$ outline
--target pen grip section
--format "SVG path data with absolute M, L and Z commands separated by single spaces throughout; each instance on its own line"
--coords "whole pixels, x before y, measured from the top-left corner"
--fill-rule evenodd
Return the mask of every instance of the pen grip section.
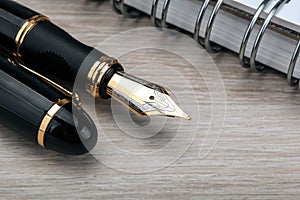
M 87 77 L 88 71 L 98 59 L 104 55 L 100 52 L 93 49 L 93 48 L 83 44 L 76 40 L 69 34 L 49 21 L 42 21 L 35 26 L 27 35 L 20 49 L 21 61 L 31 66 L 36 71 L 52 79 L 57 82 L 68 86 L 68 89 L 72 89 L 75 80 L 80 68 L 85 70 L 80 70 L 82 72 L 81 76 Z M 66 81 L 63 83 L 60 81 L 62 80 Z M 85 66 L 82 66 L 83 62 Z

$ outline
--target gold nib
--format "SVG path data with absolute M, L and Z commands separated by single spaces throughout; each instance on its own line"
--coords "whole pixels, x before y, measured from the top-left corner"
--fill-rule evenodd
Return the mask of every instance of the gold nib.
M 143 116 L 164 116 L 181 118 L 191 120 L 191 117 L 182 111 L 172 99 L 166 90 L 162 87 L 158 85 L 141 79 L 125 73 L 126 72 L 116 72 L 113 76 L 109 82 L 107 89 L 107 93 L 115 99 L 126 106 L 132 111 L 138 115 Z

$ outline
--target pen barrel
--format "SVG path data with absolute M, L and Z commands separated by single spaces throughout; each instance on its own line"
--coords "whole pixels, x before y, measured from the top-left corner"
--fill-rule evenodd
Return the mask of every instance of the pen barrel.
M 22 27 L 27 21 L 29 19 L 33 17 L 33 16 L 37 16 L 40 15 L 36 12 L 24 6 L 13 1 L 3 0 L 0 3 L 0 39 L 2 48 L 10 52 L 15 52 L 16 50 L 16 45 L 15 40 L 19 32 L 19 31 Z
M 72 90 L 77 77 L 82 83 L 80 90 L 85 90 L 95 96 L 99 96 L 103 98 L 110 98 L 106 91 L 106 87 L 109 80 L 116 71 L 122 71 L 123 69 L 120 64 L 113 62 L 106 62 L 108 57 L 101 52 L 78 41 L 65 31 L 54 24 L 46 17 L 38 13 L 15 2 L 7 0 L 3 0 L 0 4 L 0 46 L 6 51 L 18 58 L 18 61 L 29 66 L 35 71 L 49 78 L 62 85 L 67 89 Z M 106 70 L 100 72 L 100 67 Z
M 0 39 L 2 48 L 3 48 L 11 54 L 18 56 L 19 60 L 35 69 L 35 71 L 42 73 L 45 72 L 49 76 L 53 75 L 53 78 L 57 78 L 56 82 L 62 79 L 69 83 L 73 83 L 76 77 L 80 67 L 93 50 L 93 48 L 79 42 L 66 32 L 57 26 L 50 22 L 48 18 L 16 2 L 8 0 L 3 0 L 0 4 Z M 98 51 L 94 51 L 93 58 L 91 59 L 91 63 L 86 62 L 87 65 L 93 65 L 95 61 L 104 55 Z M 70 89 L 73 85 L 69 84 Z
M 45 20 L 38 23 L 28 32 L 18 52 L 21 62 L 28 64 L 35 71 L 63 85 L 68 89 L 72 90 L 77 79 L 81 84 L 76 85 L 82 88 L 75 88 L 81 91 L 86 91 L 96 97 L 101 97 L 105 99 L 110 97 L 106 91 L 108 82 L 116 71 L 123 71 L 122 66 L 114 59 L 107 56 L 101 52 L 78 41 L 65 31 L 49 21 Z
M 104 54 L 88 46 L 81 43 L 75 39 L 69 34 L 51 22 L 49 21 L 41 21 L 34 26 L 26 36 L 19 50 L 20 58 L 21 61 L 31 66 L 36 71 L 44 75 L 48 76 L 52 79 L 60 83 L 62 79 L 69 89 L 73 89 L 73 84 L 80 69 L 82 77 L 87 77 L 88 71 L 100 57 L 104 56 Z

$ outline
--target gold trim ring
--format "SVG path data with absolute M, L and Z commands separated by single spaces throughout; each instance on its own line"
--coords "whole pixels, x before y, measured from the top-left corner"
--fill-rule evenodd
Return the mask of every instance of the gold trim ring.
M 68 99 L 63 99 L 61 100 L 60 100 L 51 107 L 46 114 L 43 119 L 40 125 L 38 132 L 37 139 L 38 143 L 41 147 L 45 148 L 44 141 L 45 134 L 48 127 L 51 121 L 57 112 L 65 105 L 70 102 Z
M 103 77 L 108 70 L 109 69 L 113 66 L 117 64 L 120 65 L 118 61 L 116 59 L 106 56 L 102 56 L 99 60 L 95 62 L 93 66 L 91 68 L 88 74 L 86 86 L 86 90 L 93 96 L 95 97 L 99 97 L 99 94 L 100 84 Z
M 45 21 L 50 21 L 48 17 L 41 15 L 36 15 L 27 20 L 22 26 L 18 32 L 15 38 L 16 50 L 15 55 L 16 53 L 17 58 L 20 58 L 21 56 L 20 52 L 19 52 L 21 47 L 23 43 L 25 38 L 30 31 L 38 22 Z

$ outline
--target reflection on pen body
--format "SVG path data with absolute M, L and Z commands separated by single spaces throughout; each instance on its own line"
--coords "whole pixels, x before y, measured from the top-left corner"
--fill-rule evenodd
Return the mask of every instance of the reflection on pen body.
M 107 56 L 94 48 L 85 45 L 76 40 L 63 30 L 55 25 L 46 17 L 13 1 L 3 0 L 0 4 L 0 46 L 16 57 L 19 63 L 24 63 L 43 76 L 50 77 L 66 88 L 73 88 L 76 77 L 84 81 L 83 88 L 95 97 L 100 97 L 104 99 L 112 97 L 116 99 L 138 115 L 157 115 L 175 117 L 190 119 L 190 117 L 181 110 L 163 87 L 126 74 L 118 61 Z
M 92 120 L 82 108 L 78 105 L 72 106 L 70 99 L 59 91 L 22 68 L 11 62 L 7 57 L 0 55 L 0 93 L 2 97 L 0 100 L 0 114 L 1 120 L 5 122 L 8 126 L 33 141 L 35 141 L 41 146 L 61 153 L 77 155 L 86 153 L 94 147 L 97 141 L 97 130 Z

